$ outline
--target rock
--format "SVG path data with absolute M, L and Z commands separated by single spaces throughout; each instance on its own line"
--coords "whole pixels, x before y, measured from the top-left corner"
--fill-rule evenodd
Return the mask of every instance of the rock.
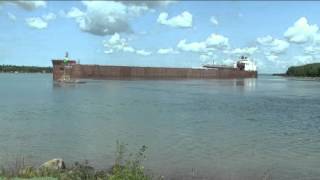
M 46 168 L 52 170 L 54 170 L 65 169 L 66 167 L 64 162 L 63 159 L 59 158 L 55 158 L 55 159 L 50 160 L 44 163 L 39 167 L 42 168 Z

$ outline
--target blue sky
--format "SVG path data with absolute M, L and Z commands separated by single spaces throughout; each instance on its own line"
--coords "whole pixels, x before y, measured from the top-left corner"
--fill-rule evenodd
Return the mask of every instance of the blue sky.
M 78 60 L 84 64 L 102 64 L 148 66 L 193 67 L 199 67 L 203 64 L 213 61 L 218 64 L 232 64 L 241 55 L 247 55 L 257 63 L 259 72 L 264 73 L 284 72 L 288 66 L 320 61 L 320 32 L 317 24 L 320 24 L 319 2 L 314 1 L 310 2 L 288 1 L 280 2 L 272 1 L 268 2 L 254 1 L 133 1 L 100 1 L 96 2 L 76 1 L 13 1 L 0 1 L 0 64 L 50 66 L 52 58 L 62 58 L 67 50 L 71 58 Z

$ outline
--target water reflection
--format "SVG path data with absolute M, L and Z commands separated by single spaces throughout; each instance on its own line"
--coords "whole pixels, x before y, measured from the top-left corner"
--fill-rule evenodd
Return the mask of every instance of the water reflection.
M 53 82 L 52 84 L 54 89 L 55 88 L 68 87 L 73 87 L 71 88 L 75 87 L 79 86 L 79 85 L 87 83 L 84 81 L 80 81 L 78 82 Z
M 245 91 L 254 91 L 256 88 L 256 78 L 247 78 L 245 79 L 235 79 L 233 82 L 233 84 L 234 88 L 239 89 L 241 89 Z

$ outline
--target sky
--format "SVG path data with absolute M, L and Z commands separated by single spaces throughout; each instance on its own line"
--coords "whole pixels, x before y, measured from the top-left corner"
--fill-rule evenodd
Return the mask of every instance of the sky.
M 283 73 L 290 66 L 316 62 L 320 62 L 320 33 L 318 25 L 320 21 L 320 2 L 314 1 L 295 1 L 291 2 L 265 1 L 0 1 L 0 64 L 51 66 L 51 59 L 63 58 L 66 51 L 70 52 L 69 57 L 78 61 L 82 64 L 99 64 L 143 66 L 188 67 L 200 67 L 204 64 L 210 63 L 221 64 L 233 64 L 240 56 L 245 55 L 257 64 L 259 73 Z

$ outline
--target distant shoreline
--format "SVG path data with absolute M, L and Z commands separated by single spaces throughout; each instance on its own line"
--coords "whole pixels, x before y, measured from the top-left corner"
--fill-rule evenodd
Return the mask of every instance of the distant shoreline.
M 37 72 L 28 72 L 20 71 L 16 71 L 12 72 L 14 71 L 8 72 L 0 71 L 0 74 L 38 74 L 36 73 L 41 74 L 52 74 L 52 72 L 39 72 L 41 71 Z
M 320 63 L 313 63 L 311 64 L 306 64 L 298 66 L 293 66 L 289 67 L 285 74 L 285 76 L 292 77 L 302 77 L 315 78 L 319 78 L 320 76 Z
M 290 77 L 302 78 L 311 79 L 316 79 L 316 80 L 320 79 L 320 63 L 314 63 L 310 64 L 306 64 L 298 66 L 293 66 L 289 67 L 285 73 L 275 73 L 271 75 L 275 76 Z
M 52 67 L 48 67 L 30 66 L 26 66 L 8 65 L 0 65 L 0 73 L 52 73 Z

